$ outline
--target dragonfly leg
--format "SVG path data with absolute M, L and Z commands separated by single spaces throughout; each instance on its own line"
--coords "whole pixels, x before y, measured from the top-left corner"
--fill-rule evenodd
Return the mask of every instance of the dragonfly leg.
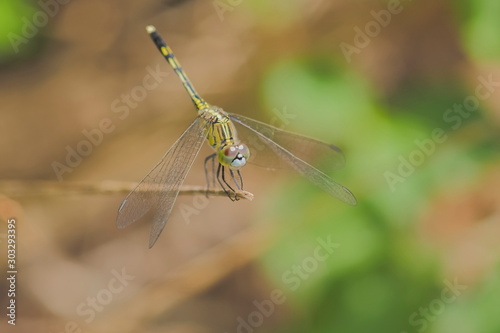
M 237 170 L 237 173 L 240 180 L 240 189 L 243 190 L 243 179 L 241 175 L 240 170 Z
M 235 184 L 238 189 L 241 190 L 243 189 L 243 182 L 241 174 L 239 170 L 236 172 L 238 176 L 239 180 L 239 182 L 236 178 L 233 170 L 230 169 L 230 173 Z
M 216 185 L 216 165 L 215 167 L 216 154 L 214 154 L 214 157 L 212 159 L 212 182 L 214 189 Z
M 217 171 L 217 179 L 220 185 L 229 198 L 233 201 L 234 201 L 238 200 L 234 193 L 236 192 L 234 190 L 225 179 L 225 169 L 223 165 L 219 164 Z
M 208 193 L 210 188 L 215 187 L 215 158 L 216 154 L 215 153 L 206 157 L 204 163 L 204 167 L 206 182 L 207 183 L 206 196 L 208 199 Z M 211 177 L 209 176 L 208 163 L 209 160 L 211 160 L 212 167 L 211 168 Z

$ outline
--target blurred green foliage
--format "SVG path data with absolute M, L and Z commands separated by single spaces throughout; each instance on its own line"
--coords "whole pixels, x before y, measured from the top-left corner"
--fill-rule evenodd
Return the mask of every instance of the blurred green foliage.
M 12 40 L 16 34 L 18 36 L 23 36 L 23 28 L 26 23 L 22 20 L 31 18 L 36 9 L 23 1 L 5 0 L 0 3 L 0 63 L 7 62 L 8 60 L 12 60 L 19 56 L 18 51 L 13 45 Z M 28 44 L 26 49 L 29 51 L 33 47 Z M 24 50 L 20 50 L 21 54 L 25 53 Z
M 467 21 L 462 28 L 464 39 L 464 46 L 466 47 L 468 55 L 476 59 L 491 60 L 500 60 L 500 40 L 495 32 L 500 31 L 500 22 L 498 18 L 500 11 L 500 2 L 493 0 L 480 0 L 478 1 L 461 1 L 461 5 L 463 4 L 467 6 L 463 11 L 470 10 Z
M 452 76 L 440 82 L 426 81 L 408 83 L 395 98 L 385 101 L 377 99 L 375 88 L 339 59 L 311 52 L 301 58 L 281 60 L 271 66 L 262 84 L 262 101 L 266 109 L 285 104 L 289 113 L 295 116 L 290 128 L 337 144 L 346 152 L 347 168 L 331 176 L 354 191 L 359 201 L 357 207 L 345 207 L 301 179 L 275 190 L 270 196 L 274 198 L 261 213 L 261 220 L 281 225 L 281 239 L 262 260 L 262 264 L 279 287 L 287 293 L 298 316 L 283 332 L 500 332 L 500 318 L 494 314 L 497 308 L 493 299 L 499 297 L 500 284 L 497 271 L 481 284 L 481 290 L 460 295 L 460 301 L 445 303 L 444 309 L 431 309 L 428 318 L 418 311 L 441 299 L 444 288 L 444 262 L 437 250 L 430 248 L 419 239 L 416 224 L 424 208 L 429 206 L 439 192 L 465 189 L 478 181 L 485 170 L 498 161 L 499 134 L 484 118 L 484 103 L 455 129 L 444 118 L 445 111 L 475 92 Z M 498 16 L 500 3 L 492 0 L 462 2 L 461 10 L 471 8 L 462 26 L 463 44 L 471 58 L 497 59 L 500 49 L 500 40 L 494 31 L 500 31 Z M 428 140 L 436 128 L 444 131 L 445 139 L 434 148 L 405 180 L 391 188 L 384 175 L 388 171 L 396 172 L 399 163 L 398 156 L 407 159 L 412 152 L 420 149 L 415 142 Z M 318 268 L 301 280 L 299 288 L 291 290 L 287 273 L 313 254 L 319 238 L 330 236 L 339 246 L 327 260 L 318 263 Z

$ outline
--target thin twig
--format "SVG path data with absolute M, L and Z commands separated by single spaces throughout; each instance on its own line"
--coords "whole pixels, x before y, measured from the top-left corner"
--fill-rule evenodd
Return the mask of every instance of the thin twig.
M 138 184 L 134 182 L 112 181 L 91 182 L 73 181 L 55 182 L 57 181 L 36 181 L 9 180 L 5 181 L 0 181 L 0 192 L 12 198 L 40 197 L 55 196 L 80 195 L 113 194 L 127 194 L 136 188 Z M 225 192 L 221 190 L 211 189 L 207 190 L 205 186 L 197 186 L 185 185 L 180 188 L 179 195 L 195 195 L 199 194 L 213 196 L 228 196 Z M 243 199 L 252 200 L 254 196 L 250 192 L 239 190 L 235 192 L 236 199 Z M 163 190 L 159 186 L 158 191 Z

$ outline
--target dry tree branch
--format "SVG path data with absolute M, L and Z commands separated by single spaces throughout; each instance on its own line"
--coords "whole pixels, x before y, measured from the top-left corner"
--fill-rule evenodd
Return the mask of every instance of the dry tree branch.
M 196 257 L 171 270 L 169 275 L 142 286 L 139 292 L 131 297 L 129 302 L 119 303 L 105 316 L 86 327 L 86 331 L 93 333 L 125 333 L 139 331 L 144 323 L 151 323 L 183 301 L 195 296 L 213 286 L 233 272 L 256 259 L 268 246 L 277 235 L 271 223 L 256 227 L 246 228 L 211 248 L 201 253 Z M 43 196 L 94 195 L 127 194 L 136 187 L 138 183 L 117 181 L 87 182 L 67 181 L 63 182 L 51 181 L 18 181 L 8 180 L 0 182 L 0 193 L 13 197 L 23 198 Z M 207 189 L 203 186 L 181 186 L 180 195 L 193 195 L 198 194 L 205 195 Z M 250 192 L 237 190 L 236 194 L 239 198 L 252 200 L 253 196 Z M 224 191 L 210 189 L 208 195 L 227 196 Z
M 126 194 L 135 189 L 138 183 L 133 182 L 115 181 L 88 182 L 78 181 L 66 181 L 62 182 L 50 181 L 5 180 L 0 182 L 0 192 L 12 198 L 39 197 L 70 195 Z M 206 190 L 205 186 L 197 186 L 185 185 L 180 188 L 179 195 L 194 195 L 198 194 L 214 196 L 228 196 L 223 190 L 212 189 Z M 243 199 L 252 200 L 254 196 L 250 192 L 239 190 L 235 192 L 237 199 Z

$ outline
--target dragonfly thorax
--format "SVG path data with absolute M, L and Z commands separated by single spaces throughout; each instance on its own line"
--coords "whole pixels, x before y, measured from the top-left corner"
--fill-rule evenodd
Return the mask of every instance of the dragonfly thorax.
M 248 160 L 250 154 L 248 147 L 240 142 L 237 136 L 236 129 L 228 113 L 216 106 L 209 106 L 198 111 L 198 115 L 206 125 L 205 130 L 206 137 L 209 144 L 216 152 L 220 164 L 230 168 L 236 170 L 244 166 Z

